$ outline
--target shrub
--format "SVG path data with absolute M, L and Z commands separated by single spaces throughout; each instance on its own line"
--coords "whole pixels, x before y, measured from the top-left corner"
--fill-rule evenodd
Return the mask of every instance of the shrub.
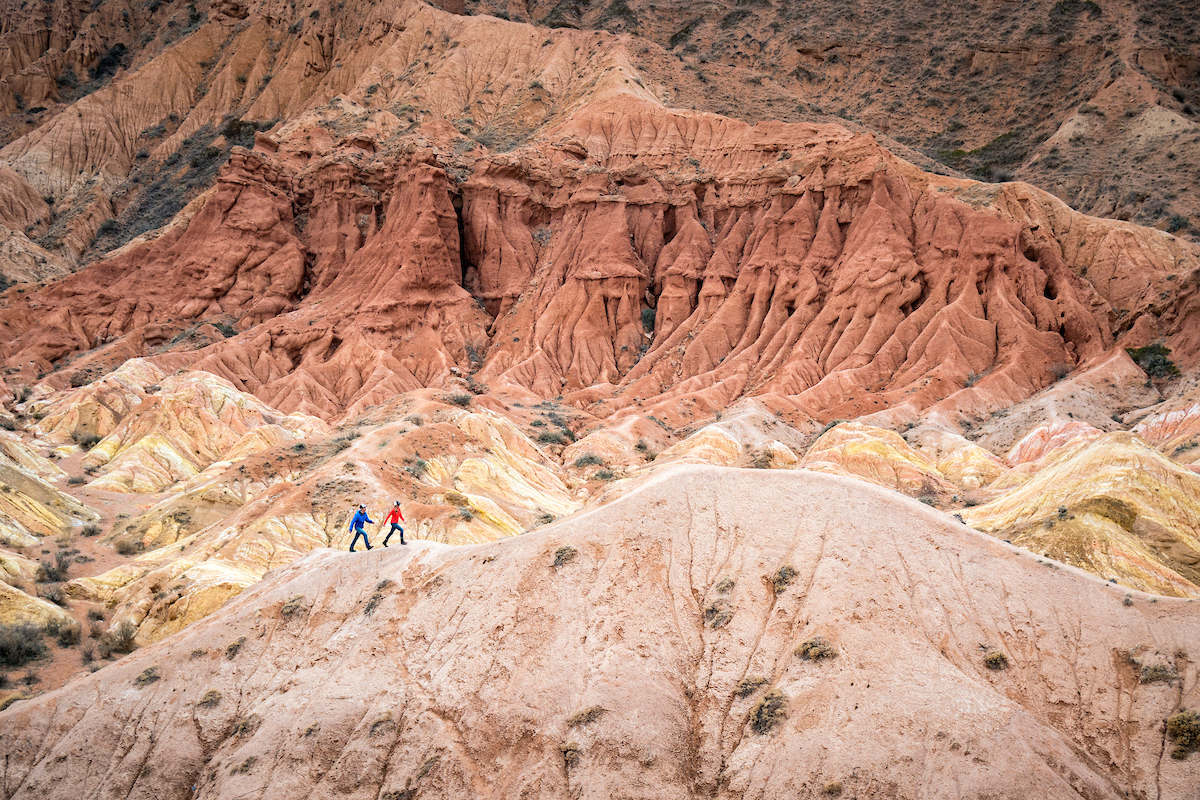
M 87 611 L 87 618 L 92 621 L 103 621 L 105 618 L 104 614 L 100 609 L 93 608 Z
M 578 556 L 578 551 L 573 547 L 568 544 L 557 549 L 554 555 L 552 566 L 555 568 L 559 568 L 573 561 Z
M 644 328 L 647 333 L 651 333 L 655 330 L 656 314 L 656 310 L 648 307 L 641 310 L 641 320 Z
M 560 753 L 562 757 L 565 769 L 569 769 L 577 764 L 581 756 L 582 752 L 577 744 L 573 743 L 569 743 L 560 746 Z
M 42 561 L 37 571 L 36 578 L 38 583 L 55 582 L 60 582 L 67 579 L 71 562 L 71 556 L 65 551 L 59 550 L 55 556 L 55 560 L 53 564 L 48 561 Z
M 245 637 L 243 636 L 227 645 L 225 649 L 225 655 L 228 660 L 233 660 L 238 654 L 245 641 Z
M 1139 348 L 1127 348 L 1127 352 L 1137 365 L 1152 378 L 1167 378 L 1174 377 L 1180 374 L 1178 367 L 1168 358 L 1171 350 L 1161 343 L 1156 343 Z
M 568 440 L 562 433 L 554 431 L 542 431 L 537 438 L 537 442 L 545 444 L 552 444 L 563 445 L 567 444 Z
M 1195 711 L 1182 710 L 1167 720 L 1167 735 L 1175 745 L 1171 754 L 1172 758 L 1179 759 L 1186 758 L 1190 753 L 1200 750 L 1200 714 Z
M 772 588 L 775 594 L 781 593 L 795 578 L 798 574 L 794 568 L 789 565 L 784 565 L 778 569 L 771 579 Z
M 99 535 L 102 531 L 101 527 L 94 523 L 88 523 L 83 526 L 80 533 L 85 537 L 94 537 Z
M 822 790 L 823 794 L 829 797 L 837 797 L 841 795 L 843 791 L 843 784 L 839 781 L 832 781 L 825 784 Z
M 19 667 L 30 661 L 42 657 L 46 652 L 42 630 L 35 625 L 28 623 L 0 625 L 0 666 Z
M 786 718 L 786 698 L 779 690 L 771 690 L 765 694 L 751 714 L 750 723 L 753 730 L 760 735 L 768 733 Z
M 126 620 L 113 627 L 102 636 L 100 643 L 101 655 L 105 657 L 112 653 L 130 653 L 136 648 L 135 639 L 137 631 L 136 626 L 131 622 Z
M 607 481 L 613 481 L 617 476 L 611 470 L 603 469 L 594 473 L 591 478 L 592 480 Z
M 589 724 L 599 719 L 608 710 L 599 706 L 594 706 L 577 713 L 568 719 L 567 724 L 569 728 L 574 728 Z
M 745 698 L 755 693 L 760 688 L 767 683 L 766 677 L 744 677 L 736 686 L 734 692 L 735 696 L 739 698 Z
M 160 680 L 160 676 L 156 667 L 152 666 L 146 669 L 135 678 L 134 685 L 138 687 L 143 687 Z
M 448 395 L 443 398 L 445 402 L 459 407 L 466 408 L 470 406 L 474 395 L 467 393 L 456 393 Z
M 704 609 L 704 620 L 707 625 L 714 629 L 719 629 L 725 626 L 732 618 L 733 612 L 731 608 L 723 602 L 718 601 L 711 604 Z
M 81 632 L 80 627 L 73 623 L 60 626 L 57 633 L 57 640 L 59 645 L 64 648 L 78 645 L 81 639 Z
M 1139 682 L 1143 684 L 1147 684 L 1159 682 L 1173 682 L 1179 675 L 1173 666 L 1166 664 L 1147 664 L 1141 666 L 1139 674 Z
M 241 737 L 249 734 L 256 730 L 261 721 L 255 714 L 248 717 L 242 718 L 235 722 L 230 731 L 230 735 L 236 737 Z
M 428 468 L 428 462 L 421 458 L 417 457 L 408 457 L 405 459 L 406 465 L 404 469 L 415 478 L 420 479 L 426 472 Z
M 750 467 L 757 469 L 770 469 L 773 463 L 773 456 L 770 450 L 764 449 L 757 449 L 752 453 L 750 461 Z
M 371 615 L 378 606 L 380 602 L 384 599 L 384 595 L 380 592 L 376 591 L 369 597 L 367 602 L 364 607 L 364 615 Z
M 76 432 L 71 435 L 72 440 L 84 451 L 88 451 L 101 441 L 101 437 L 95 434 L 91 434 Z
M 305 611 L 305 597 L 301 595 L 297 595 L 284 603 L 280 610 L 281 615 L 285 617 L 290 617 Z
M 988 669 L 997 671 L 1007 669 L 1009 662 L 1005 654 L 999 651 L 991 651 L 984 657 L 984 664 Z
M 209 689 L 198 702 L 197 705 L 204 708 L 210 708 L 214 707 L 220 703 L 222 696 L 220 692 L 214 689 Z
M 574 463 L 575 467 L 580 468 L 592 465 L 603 465 L 604 461 L 599 457 L 591 453 L 585 453 L 576 459 Z
M 818 636 L 805 641 L 799 645 L 795 652 L 796 655 L 807 661 L 818 661 L 837 657 L 836 648 L 823 637 Z
M 726 577 L 717 583 L 714 588 L 717 593 L 722 594 L 727 594 L 735 587 L 735 581 L 731 578 Z
M 118 554 L 127 556 L 136 554 L 141 552 L 143 548 L 142 542 L 136 540 L 122 539 L 115 542 L 115 548 Z
M 45 588 L 39 592 L 39 597 L 45 600 L 61 607 L 68 607 L 68 598 L 60 586 L 56 585 Z

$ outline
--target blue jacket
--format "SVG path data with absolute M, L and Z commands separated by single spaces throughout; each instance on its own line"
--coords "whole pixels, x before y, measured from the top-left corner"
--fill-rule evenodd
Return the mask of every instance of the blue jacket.
M 349 527 L 352 530 L 361 530 L 365 523 L 369 523 L 374 524 L 365 511 L 359 510 L 354 514 Z

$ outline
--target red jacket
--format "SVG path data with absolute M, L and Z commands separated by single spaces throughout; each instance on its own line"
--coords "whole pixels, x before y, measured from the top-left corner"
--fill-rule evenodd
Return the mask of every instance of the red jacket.
M 404 521 L 402 513 L 398 506 L 393 506 L 388 514 L 383 521 L 386 525 L 388 523 L 395 524 Z

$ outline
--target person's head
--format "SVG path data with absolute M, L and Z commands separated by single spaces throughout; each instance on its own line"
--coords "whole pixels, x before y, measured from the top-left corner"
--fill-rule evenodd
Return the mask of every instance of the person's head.
M 401 504 L 399 500 L 397 500 L 394 502 L 394 506 L 400 506 Z
M 359 504 L 358 509 L 358 510 L 363 511 L 365 511 L 365 505 L 363 504 Z

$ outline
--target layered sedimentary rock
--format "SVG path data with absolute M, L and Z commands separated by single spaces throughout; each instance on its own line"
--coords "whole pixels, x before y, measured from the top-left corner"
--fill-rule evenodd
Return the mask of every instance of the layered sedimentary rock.
M 487 386 L 559 396 L 601 417 L 632 408 L 679 425 L 704 417 L 746 395 L 787 398 L 777 406 L 827 420 L 894 408 L 937 408 L 955 418 L 1017 403 L 1120 340 L 1140 344 L 1162 337 L 1189 364 L 1195 351 L 1197 248 L 1167 234 L 1077 215 L 1050 196 L 1022 184 L 982 185 L 929 175 L 893 155 L 873 137 L 833 125 L 745 123 L 704 113 L 666 109 L 618 48 L 590 61 L 607 40 L 597 33 L 557 32 L 545 40 L 536 29 L 488 18 L 463 19 L 416 4 L 371 8 L 364 24 L 380 29 L 373 45 L 314 92 L 331 100 L 302 108 L 282 101 L 273 75 L 242 120 L 291 111 L 295 117 L 254 138 L 254 150 L 236 149 L 214 184 L 154 239 L 139 240 L 68 279 L 9 299 L 0 317 L 1 355 L 18 372 L 10 383 L 64 370 L 98 375 L 139 354 L 171 370 L 187 365 L 214 372 L 277 408 L 334 418 L 422 386 L 453 386 L 455 369 Z M 195 168 L 166 155 L 205 122 L 191 117 L 150 156 L 184 179 Z M 220 86 L 236 85 L 241 37 L 252 42 L 254 24 L 235 36 L 222 59 Z M 509 60 L 540 79 L 518 88 L 495 70 Z M 115 78 L 112 91 L 148 81 L 148 65 Z M 12 162 L 29 174 L 32 144 L 13 142 Z M 215 40 L 215 19 L 186 40 L 189 48 Z M 303 48 L 278 55 L 292 66 Z
M 1135 437 L 1121 432 L 1102 436 L 1082 438 L 1052 450 L 1026 475 L 1014 470 L 990 487 L 1004 493 L 995 501 L 963 511 L 963 517 L 970 525 L 989 531 L 1058 560 L 1065 561 L 1144 590 L 1173 595 L 1200 596 L 1200 481 L 1200 476 L 1166 458 Z
M 342 431 L 327 439 L 280 445 L 216 465 L 181 484 L 152 507 L 114 527 L 110 538 L 129 550 L 146 551 L 112 570 L 70 582 L 67 590 L 75 597 L 101 602 L 113 609 L 111 623 L 131 622 L 138 627 L 138 641 L 150 642 L 179 630 L 216 610 L 221 604 L 258 582 L 265 573 L 287 564 L 314 549 L 332 546 L 342 550 L 350 543 L 349 514 L 358 503 L 366 503 L 376 523 L 394 499 L 402 502 L 409 537 L 460 544 L 509 537 L 579 509 L 556 465 L 511 423 L 495 414 L 443 408 L 363 431 Z M 385 531 L 370 525 L 367 530 L 377 548 Z M 89 487 L 103 488 L 101 477 Z
M 577 791 L 633 797 L 787 797 L 835 793 L 918 797 L 943 780 L 994 797 L 1187 797 L 1194 787 L 1194 764 L 1163 753 L 1163 719 L 1196 700 L 1196 664 L 1186 649 L 1200 634 L 1195 604 L 1167 599 L 1155 603 L 1074 571 L 1048 569 L 1027 553 L 962 527 L 909 500 L 849 479 L 805 473 L 694 468 L 665 476 L 605 509 L 504 544 L 448 549 L 434 545 L 355 557 L 323 550 L 295 563 L 205 621 L 70 686 L 7 710 L 0 737 L 10 797 L 66 797 L 97 789 L 131 796 L 176 791 L 202 797 L 261 795 L 556 797 Z M 1163 666 L 1169 681 L 1139 684 L 1138 663 Z

